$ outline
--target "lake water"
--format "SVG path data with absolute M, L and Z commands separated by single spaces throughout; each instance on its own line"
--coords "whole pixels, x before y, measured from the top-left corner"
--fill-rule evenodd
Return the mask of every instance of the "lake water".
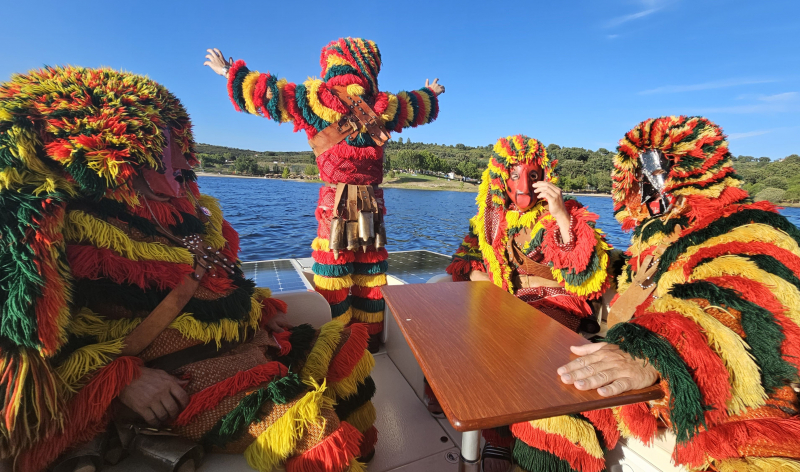
M 317 225 L 314 214 L 321 184 L 267 179 L 250 179 L 215 177 L 199 177 L 200 190 L 219 199 L 226 218 L 241 235 L 240 259 L 246 261 L 309 257 L 311 252 L 310 243 L 316 235 Z M 384 189 L 384 197 L 388 213 L 385 220 L 388 240 L 387 249 L 393 251 L 424 249 L 448 255 L 454 253 L 468 229 L 468 220 L 476 214 L 475 193 L 396 189 Z M 618 248 L 626 249 L 631 235 L 622 232 L 619 224 L 613 217 L 612 199 L 605 197 L 579 197 L 580 201 L 592 211 L 600 215 L 598 226 L 607 234 L 609 242 Z M 800 208 L 787 208 L 780 211 L 796 225 L 800 225 Z

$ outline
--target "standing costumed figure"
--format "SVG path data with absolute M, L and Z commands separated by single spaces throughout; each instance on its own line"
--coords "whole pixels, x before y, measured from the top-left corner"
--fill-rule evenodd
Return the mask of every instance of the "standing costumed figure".
M 611 450 L 620 434 L 649 443 L 660 427 L 667 427 L 677 436 L 672 461 L 694 471 L 800 471 L 800 421 L 797 391 L 790 385 L 798 380 L 800 352 L 800 232 L 767 201 L 753 202 L 735 173 L 726 139 L 719 127 L 703 117 L 664 117 L 646 120 L 627 133 L 619 144 L 612 176 L 616 217 L 626 230 L 634 231 L 623 272 L 619 278 L 619 295 L 609 311 L 607 342 L 571 348 L 580 358 L 558 369 L 562 381 L 582 390 L 595 389 L 604 397 L 660 383 L 666 396 L 661 400 L 512 425 L 516 437 L 515 458 L 527 471 L 604 471 L 603 448 Z
M 307 324 L 291 328 L 283 317 L 287 305 L 244 278 L 237 261 L 238 233 L 224 220 L 217 200 L 200 193 L 191 167 L 196 164 L 190 120 L 181 103 L 163 87 L 145 77 L 106 69 L 66 68 L 41 69 L 0 84 L 0 345 L 0 460 L 9 460 L 18 472 L 37 472 L 57 463 L 59 471 L 102 466 L 104 434 L 113 419 L 120 446 L 145 458 L 156 471 L 193 470 L 202 456 L 202 447 L 218 452 L 243 453 L 251 467 L 265 472 L 283 464 L 290 471 L 362 471 L 376 444 L 375 409 L 369 401 L 375 387 L 369 375 L 375 360 L 366 350 L 369 335 L 366 326 L 331 321 L 317 332 Z M 171 427 L 171 432 L 140 427 Z
M 447 269 L 454 281 L 473 280 L 489 280 L 573 330 L 598 331 L 589 300 L 599 300 L 611 282 L 608 271 L 609 249 L 602 232 L 594 227 L 598 216 L 590 212 L 575 200 L 563 200 L 554 171 L 557 161 L 549 159 L 543 144 L 522 134 L 498 139 L 488 166 L 483 175 L 477 198 L 478 214 L 470 220 L 470 229 Z
M 599 330 L 590 301 L 599 301 L 612 282 L 609 273 L 609 249 L 602 232 L 593 226 L 598 217 L 575 200 L 564 201 L 554 173 L 557 161 L 549 159 L 543 144 L 522 134 L 498 139 L 488 166 L 483 175 L 477 198 L 478 214 L 470 220 L 470 230 L 447 269 L 454 281 L 488 280 L 511 293 L 574 331 L 580 330 L 595 333 Z M 511 447 L 515 441 L 507 427 L 482 431 L 487 444 L 482 453 L 485 470 L 506 470 L 511 459 Z M 433 392 L 426 387 L 430 409 L 436 408 Z
M 330 303 L 333 317 L 347 323 L 351 321 L 368 323 L 371 351 L 376 352 L 382 329 L 385 306 L 380 287 L 386 284 L 387 254 L 383 216 L 385 212 L 382 189 L 384 144 L 390 137 L 389 133 L 432 122 L 438 115 L 438 95 L 445 91 L 437 79 L 419 90 L 394 94 L 379 91 L 377 80 L 381 65 L 381 55 L 375 42 L 358 38 L 344 38 L 330 43 L 321 50 L 321 79 L 309 79 L 302 84 L 290 83 L 273 75 L 249 70 L 243 61 L 226 60 L 218 49 L 209 49 L 206 64 L 219 74 L 227 77 L 229 96 L 236 110 L 258 115 L 279 122 L 293 122 L 295 132 L 303 129 L 316 156 L 321 179 L 327 184 L 321 188 L 315 216 L 318 222 L 317 236 L 312 244 L 313 267 L 315 287 Z

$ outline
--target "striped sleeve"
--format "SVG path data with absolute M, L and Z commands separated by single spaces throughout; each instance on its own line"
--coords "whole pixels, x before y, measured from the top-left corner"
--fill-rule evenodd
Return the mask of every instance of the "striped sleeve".
M 294 96 L 295 84 L 289 82 L 285 79 L 280 79 L 269 73 L 261 73 L 249 70 L 243 60 L 237 60 L 228 72 L 228 81 L 227 85 L 229 97 L 237 111 L 258 115 L 281 123 L 295 121 L 292 104 Z M 267 98 L 268 91 L 271 92 L 271 98 Z
M 433 122 L 437 118 L 439 109 L 438 98 L 429 88 L 426 87 L 415 91 L 407 92 L 404 91 L 397 94 L 387 94 L 388 104 L 385 111 L 382 112 L 382 117 L 386 124 L 388 130 L 399 132 L 404 128 L 413 127 Z
M 447 273 L 452 276 L 453 281 L 467 281 L 471 272 L 475 270 L 486 272 L 486 268 L 483 262 L 483 257 L 479 247 L 478 239 L 471 228 L 470 230 L 453 256 L 450 264 L 446 269 Z

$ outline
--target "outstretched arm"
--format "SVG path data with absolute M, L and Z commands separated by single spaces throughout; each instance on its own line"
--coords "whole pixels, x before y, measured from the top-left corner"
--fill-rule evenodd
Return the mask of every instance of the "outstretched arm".
M 438 78 L 431 82 L 426 79 L 425 87 L 411 92 L 400 92 L 396 95 L 387 93 L 383 94 L 387 102 L 384 110 L 378 110 L 386 124 L 388 130 L 399 132 L 404 128 L 413 127 L 432 122 L 437 118 L 439 109 L 438 96 L 445 92 L 445 87 L 438 83 Z
M 234 61 L 232 57 L 226 59 L 219 49 L 209 49 L 204 64 L 213 70 L 217 74 L 227 78 L 229 96 L 237 111 L 242 111 L 272 119 L 278 122 L 285 122 L 294 121 L 294 115 L 291 111 L 291 105 L 288 101 L 293 100 L 295 85 L 268 73 L 261 73 L 249 70 L 244 61 Z

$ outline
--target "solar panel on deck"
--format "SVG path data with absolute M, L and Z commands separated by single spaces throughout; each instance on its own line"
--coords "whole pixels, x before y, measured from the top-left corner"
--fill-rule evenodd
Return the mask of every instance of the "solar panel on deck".
M 398 278 L 409 284 L 418 283 L 425 283 L 432 277 L 437 275 L 446 274 L 445 270 L 451 261 L 451 257 L 428 251 L 404 251 L 402 252 L 390 252 L 388 262 L 389 266 L 388 270 L 388 274 Z
M 275 292 L 299 290 L 307 290 L 301 274 L 299 274 L 290 260 L 270 260 L 272 261 L 250 262 L 242 263 L 242 269 L 246 278 L 252 278 L 258 287 L 265 287 L 270 289 Z

